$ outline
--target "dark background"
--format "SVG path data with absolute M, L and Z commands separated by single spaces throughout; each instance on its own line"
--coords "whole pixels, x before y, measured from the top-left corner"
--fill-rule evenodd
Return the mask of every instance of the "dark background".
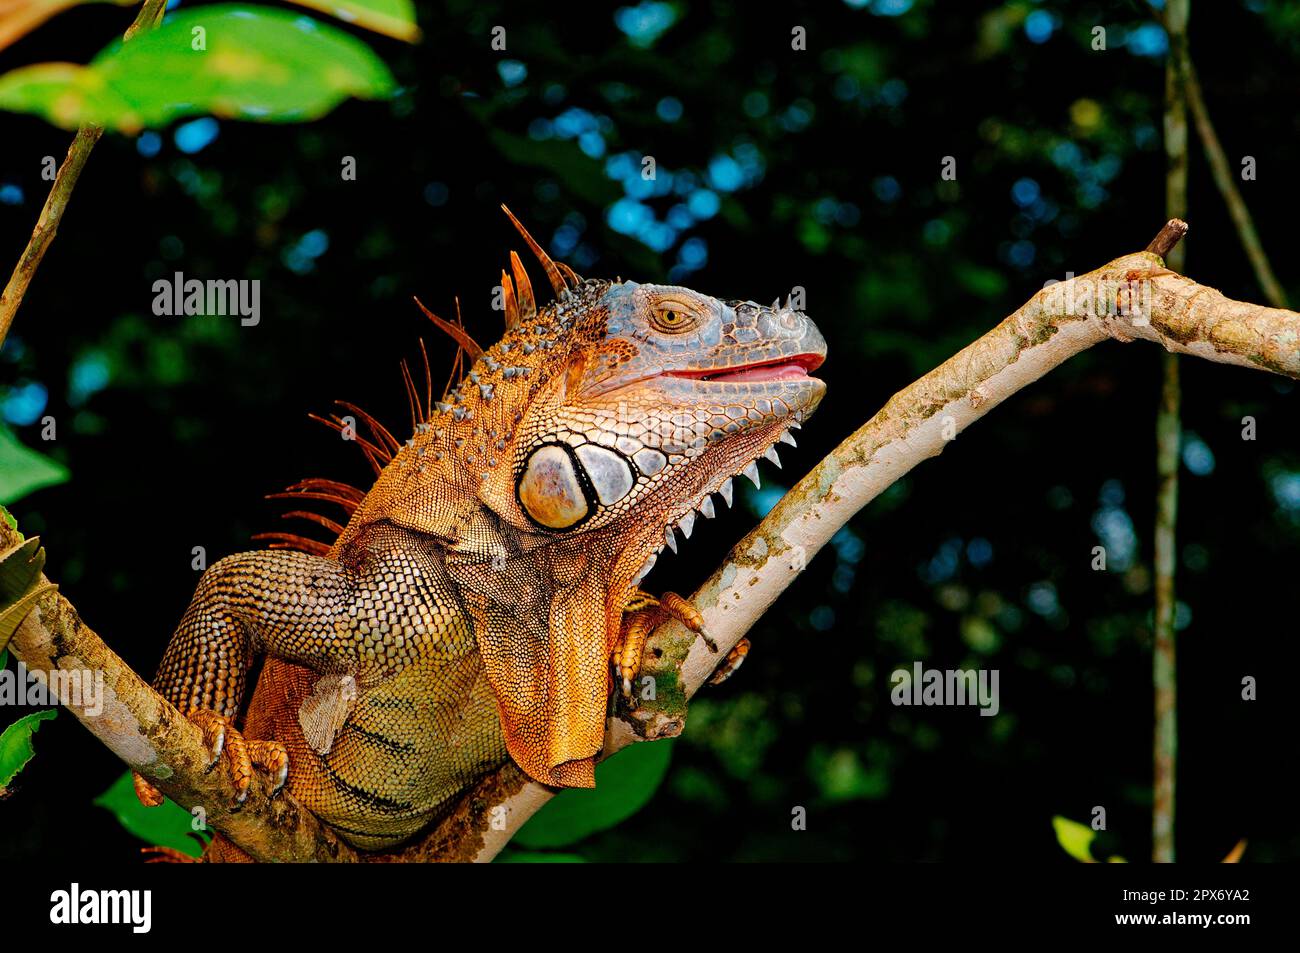
M 202 544 L 212 559 L 251 547 L 250 534 L 282 527 L 268 494 L 306 475 L 365 482 L 365 460 L 305 415 L 353 399 L 399 430 L 407 414 L 397 366 L 426 334 L 439 381 L 453 350 L 416 312 L 411 294 L 445 314 L 458 294 L 472 334 L 490 340 L 500 325 L 489 298 L 517 238 L 496 205 L 506 201 L 543 242 L 583 274 L 685 283 L 711 294 L 768 301 L 798 285 L 829 344 L 828 395 L 780 473 L 763 465 L 764 489 L 698 530 L 679 558 L 662 558 L 647 586 L 691 592 L 780 491 L 909 382 L 994 324 L 1048 281 L 1142 248 L 1164 222 L 1163 38 L 1140 3 L 862 1 L 773 10 L 736 2 L 522 8 L 481 0 L 426 6 L 419 47 L 365 34 L 405 87 L 393 103 L 347 103 L 318 123 L 278 126 L 231 122 L 166 129 L 138 140 L 108 134 L 95 151 L 0 358 L 0 407 L 21 441 L 66 463 L 73 478 L 12 506 L 24 532 L 43 536 L 52 576 L 85 617 L 133 666 L 150 675 L 196 583 L 190 549 Z M 1051 817 L 1109 813 L 1097 854 L 1149 857 L 1152 707 L 1150 639 L 1155 410 L 1161 353 L 1151 345 L 1105 343 L 1023 391 L 860 514 L 763 619 L 743 673 L 699 699 L 665 785 L 639 815 L 574 850 L 594 860 L 846 860 L 1070 863 L 1052 835 Z M 1292 775 L 1296 710 L 1284 703 L 1296 670 L 1295 583 L 1300 547 L 1300 437 L 1293 384 L 1264 374 L 1186 358 L 1182 363 L 1187 444 L 1179 521 L 1179 859 L 1216 862 L 1246 836 L 1248 861 L 1295 860 L 1300 852 Z M 1259 179 L 1241 184 L 1264 242 L 1292 296 L 1300 14 L 1283 2 L 1195 2 L 1192 53 L 1230 161 L 1254 155 Z M 66 715 L 41 728 L 35 758 L 0 811 L 0 858 L 133 857 L 138 844 L 90 801 L 121 773 L 121 764 Z M 44 199 L 41 158 L 64 155 L 70 136 L 31 117 L 0 115 L 0 262 L 16 261 Z M 1233 297 L 1263 301 L 1193 138 L 1187 273 Z M 928 666 L 998 668 L 1003 712 L 890 706 L 888 673 L 919 658 Z M 235 318 L 155 318 L 151 282 L 179 269 L 189 277 L 261 279 L 262 324 L 244 329 Z M 62 15 L 0 56 L 0 70 L 43 60 L 86 61 L 126 26 L 135 11 L 95 6 Z M 649 154 L 677 192 L 640 198 L 640 156 Z M 43 444 L 35 419 L 55 415 L 60 439 Z M 1109 572 L 1090 570 L 1093 546 L 1109 549 Z M 809 809 L 808 831 L 790 831 L 792 806 Z M 1259 702 L 1239 698 L 1244 675 L 1259 679 Z M 942 157 L 957 158 L 957 183 L 940 183 Z M 808 50 L 790 50 L 792 26 L 807 27 Z M 489 49 L 495 24 L 507 27 L 507 52 Z M 341 157 L 356 157 L 357 181 L 340 179 Z M 1257 418 L 1258 439 L 1241 440 L 1242 416 Z M 1090 49 L 1092 27 L 1107 28 L 1107 50 Z

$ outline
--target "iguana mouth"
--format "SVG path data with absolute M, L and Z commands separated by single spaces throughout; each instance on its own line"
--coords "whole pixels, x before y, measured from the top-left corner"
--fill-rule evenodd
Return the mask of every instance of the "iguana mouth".
M 784 357 L 721 369 L 675 370 L 665 371 L 662 376 L 694 379 L 710 383 L 729 382 L 761 382 L 808 379 L 809 373 L 817 368 L 824 360 L 824 354 L 807 353 L 790 357 Z

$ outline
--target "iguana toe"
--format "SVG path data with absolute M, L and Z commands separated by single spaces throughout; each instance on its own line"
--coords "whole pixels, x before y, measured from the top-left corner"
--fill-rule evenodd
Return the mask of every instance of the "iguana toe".
M 613 654 L 613 664 L 616 676 L 621 679 L 621 688 L 624 696 L 630 698 L 632 694 L 632 682 L 639 670 L 646 640 L 653 629 L 664 616 L 658 606 L 653 607 L 634 610 L 625 616 L 619 641 Z
M 224 757 L 227 762 L 236 793 L 235 801 L 242 804 L 246 798 L 252 781 L 253 767 L 248 744 L 229 718 L 207 709 L 195 709 L 188 714 L 189 719 L 201 728 L 212 759 L 208 767 L 209 772 Z
M 716 642 L 705 633 L 703 616 L 697 608 L 687 599 L 673 592 L 666 592 L 659 598 L 660 606 L 666 614 L 680 622 L 689 630 L 701 636 L 711 651 L 717 653 L 719 649 Z
M 156 807 L 162 804 L 164 800 L 162 793 L 141 775 L 133 771 L 132 776 L 135 793 L 139 801 L 146 807 Z
M 289 758 L 285 746 L 279 742 L 268 740 L 253 740 L 247 742 L 249 756 L 253 765 L 267 773 L 271 781 L 270 796 L 277 795 L 283 788 L 288 778 Z
M 725 660 L 718 667 L 707 683 L 713 686 L 720 685 L 733 675 L 743 663 L 750 649 L 751 644 L 748 638 L 742 638 L 729 652 Z

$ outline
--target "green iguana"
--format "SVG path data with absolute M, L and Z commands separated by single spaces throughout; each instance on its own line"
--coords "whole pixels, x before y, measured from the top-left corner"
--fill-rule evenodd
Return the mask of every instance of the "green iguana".
M 334 544 L 270 533 L 272 550 L 227 556 L 208 569 L 166 651 L 154 685 L 203 730 L 214 759 L 224 758 L 243 797 L 258 767 L 358 849 L 390 849 L 440 818 L 470 784 L 511 758 L 532 778 L 552 786 L 592 786 L 594 759 L 602 748 L 614 672 L 625 694 L 639 669 L 644 639 L 667 614 L 701 632 L 700 614 L 680 596 L 651 597 L 637 588 L 665 544 L 676 550 L 675 528 L 689 537 L 696 513 L 713 516 L 711 493 L 732 501 L 731 476 L 754 469 L 820 402 L 825 384 L 809 375 L 825 358 L 825 341 L 808 317 L 787 307 L 716 299 L 685 288 L 582 278 L 550 257 L 506 210 L 544 269 L 557 299 L 540 308 L 518 254 L 501 280 L 507 332 L 485 351 L 457 324 L 424 312 L 458 341 L 470 364 L 461 381 L 435 402 L 427 373 L 423 400 L 403 364 L 415 433 L 403 444 L 360 408 L 343 405 L 367 425 L 370 439 L 354 433 L 346 416 L 327 421 L 362 446 L 378 476 L 368 493 L 328 479 L 305 480 L 281 496 L 336 504 L 351 516 L 345 526 L 302 512 L 338 534 Z M 266 657 L 241 730 L 236 729 L 252 665 Z M 219 836 L 206 853 L 210 861 L 245 857 Z M 161 794 L 139 775 L 136 790 L 146 804 L 161 803 Z

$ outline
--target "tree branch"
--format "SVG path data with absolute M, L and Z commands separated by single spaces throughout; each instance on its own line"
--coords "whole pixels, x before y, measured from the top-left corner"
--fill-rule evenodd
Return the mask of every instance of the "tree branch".
M 0 296 L 0 347 L 2 347 L 32 279 L 56 233 L 81 172 L 91 152 L 103 133 L 103 127 L 87 124 L 79 128 L 59 169 L 28 243 L 20 257 L 9 280 Z M 168 0 L 146 0 L 136 18 L 124 34 L 124 41 L 129 41 L 143 28 L 153 28 L 162 16 Z
M 1237 301 L 1163 268 L 1162 256 L 1148 250 L 1114 260 L 1096 271 L 1045 288 L 991 331 L 897 394 L 871 419 L 796 484 L 758 526 L 731 550 L 725 562 L 691 598 L 704 617 L 706 629 L 724 654 L 742 638 L 811 559 L 851 517 L 922 461 L 939 454 L 951 439 L 1011 395 L 1076 354 L 1108 338 L 1125 342 L 1140 338 L 1162 344 L 1170 351 L 1300 378 L 1300 314 Z M 720 658 L 675 622 L 658 628 L 647 646 L 646 659 L 662 649 L 661 668 L 674 668 L 687 699 L 708 679 Z M 483 806 L 483 817 L 497 804 L 506 808 L 506 829 L 483 831 L 476 860 L 491 860 L 524 822 L 554 793 L 530 780 L 514 794 Z M 619 712 L 607 730 L 606 756 L 637 740 L 680 733 L 682 715 L 674 705 L 669 711 Z M 1184 222 L 1171 220 L 1149 246 L 1167 253 L 1188 230 Z
M 1118 259 L 1095 271 L 1043 289 L 991 331 L 892 398 L 880 412 L 818 464 L 731 553 L 693 598 L 722 653 L 737 643 L 819 549 L 858 510 L 998 404 L 1073 355 L 1107 338 L 1152 340 L 1185 354 L 1300 377 L 1300 314 L 1236 301 L 1165 269 L 1158 255 L 1142 251 Z M 70 710 L 130 766 L 142 771 L 179 804 L 207 804 L 209 823 L 255 858 L 285 860 L 490 860 L 554 791 L 525 779 L 512 763 L 483 779 L 463 797 L 454 814 L 417 842 L 391 854 L 362 856 L 343 844 L 285 792 L 270 801 L 256 785 L 241 810 L 230 810 L 226 772 L 206 773 L 206 754 L 198 731 L 117 658 L 84 623 L 61 595 L 48 592 L 14 635 L 13 650 L 32 669 L 79 668 L 104 671 L 108 700 L 98 718 L 73 705 Z M 683 723 L 682 703 L 703 685 L 721 658 L 675 622 L 655 631 L 646 653 L 657 679 L 660 702 L 612 717 L 606 736 L 607 755 L 637 740 L 680 734 Z M 16 535 L 0 523 L 0 549 L 14 545 Z

